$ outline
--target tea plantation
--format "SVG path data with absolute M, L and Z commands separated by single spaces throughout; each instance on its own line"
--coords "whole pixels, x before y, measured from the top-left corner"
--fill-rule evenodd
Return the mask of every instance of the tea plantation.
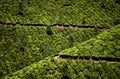
M 93 79 L 119 79 L 120 75 L 120 51 L 120 41 L 119 43 L 120 37 L 120 25 L 116 27 L 102 33 L 93 38 L 89 39 L 89 40 L 82 43 L 78 43 L 74 48 L 70 48 L 62 51 L 61 53 L 60 51 L 60 55 L 65 54 L 71 55 L 74 56 L 74 55 L 81 56 L 81 55 L 85 56 L 87 55 L 93 57 L 91 56 L 102 57 L 115 57 L 117 60 L 119 57 L 119 60 L 113 61 L 114 62 L 108 61 L 103 61 L 102 59 L 98 61 L 90 60 L 85 60 L 87 59 L 81 60 L 82 59 L 78 60 L 63 59 L 61 58 L 56 59 L 52 56 L 49 56 L 38 62 L 24 68 L 6 76 L 3 78 L 9 78 L 32 79 L 84 79 L 88 78 Z M 95 48 L 90 46 L 94 46 L 95 43 Z M 103 43 L 100 43 L 102 42 L 103 40 Z M 99 47 L 99 48 L 96 47 L 100 46 Z M 99 42 L 100 40 L 101 42 Z M 113 46 L 114 44 L 115 46 Z M 114 49 L 112 48 L 114 47 Z M 97 40 L 94 40 L 95 39 Z
M 0 0 L 0 79 L 119 79 L 120 77 L 120 1 L 118 0 L 61 0 Z
M 66 24 L 83 25 L 92 25 L 102 27 L 108 27 L 108 28 L 112 27 L 117 24 L 120 23 L 120 1 L 118 0 L 81 0 L 44 0 L 0 0 L 0 20 L 1 22 L 12 23 L 10 22 L 14 23 L 18 22 L 23 23 L 28 23 L 33 24 L 37 23 L 42 24 L 49 24 L 47 25 L 56 24 Z

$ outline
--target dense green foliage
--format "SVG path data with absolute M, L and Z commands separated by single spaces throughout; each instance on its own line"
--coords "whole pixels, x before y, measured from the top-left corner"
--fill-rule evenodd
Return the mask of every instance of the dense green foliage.
M 120 63 L 118 62 L 109 62 L 109 65 L 108 62 L 104 61 L 96 61 L 98 62 L 94 61 L 94 62 L 83 60 L 85 61 L 79 60 L 63 60 L 65 59 L 61 60 L 54 60 L 53 58 L 49 57 L 48 57 L 46 58 L 45 59 L 40 61 L 41 62 L 36 63 L 24 68 L 23 69 L 16 72 L 5 77 L 3 78 L 10 79 L 8 78 L 17 79 L 87 79 L 85 78 L 94 79 L 119 79 L 120 75 Z
M 61 79 L 83 79 L 87 78 L 92 79 L 119 79 L 120 75 L 120 62 L 115 61 L 117 62 L 101 61 L 103 60 L 99 61 L 83 60 L 78 60 L 60 59 L 55 59 L 51 56 L 50 56 L 46 58 L 37 63 L 35 63 L 18 71 L 11 74 L 5 76 L 4 78 L 10 78 L 35 79 L 39 78 L 40 79 L 56 79 L 54 78 Z M 116 26 L 116 27 L 102 33 L 93 38 L 82 43 L 79 43 L 77 44 L 72 48 L 67 49 L 60 52 L 60 55 L 64 55 L 65 54 L 73 56 L 93 56 L 106 57 L 111 57 L 120 58 L 120 42 L 119 44 L 120 36 L 120 25 Z
M 116 28 L 111 29 L 107 31 L 105 31 L 102 33 L 98 35 L 94 38 L 90 38 L 92 39 L 86 41 L 82 43 L 77 44 L 75 47 L 67 49 L 61 52 L 60 51 L 60 55 L 64 55 L 79 56 L 88 56 L 103 57 L 107 57 L 120 58 L 120 25 L 116 26 Z
M 43 24 L 48 25 L 47 27 L 43 26 L 41 27 L 29 26 L 25 26 L 17 27 L 17 24 L 15 27 L 8 25 L 9 26 L 4 25 L 0 25 L 0 78 L 11 79 L 120 79 L 120 62 L 117 61 L 118 57 L 120 60 L 120 4 L 120 0 L 63 0 L 0 0 L 0 22 L 10 23 L 16 23 L 16 22 L 30 25 L 31 24 L 35 25 L 36 24 Z M 61 59 L 60 58 L 56 59 L 52 56 L 56 55 L 61 56 L 59 55 L 75 56 L 85 56 L 94 57 L 115 58 L 116 62 L 101 60 L 97 61 L 89 60 Z M 95 28 L 75 28 L 69 27 L 71 28 L 63 28 L 49 26 L 53 24 L 73 25 L 86 26 L 95 26 Z M 99 29 L 96 27 L 102 27 L 111 28 L 110 30 L 104 29 Z M 106 30 L 102 33 L 100 33 L 104 30 Z
M 71 47 L 77 43 L 78 42 L 82 42 L 89 39 L 89 38 L 93 37 L 99 33 L 100 31 L 99 29 L 97 32 L 93 29 L 73 29 L 67 28 L 61 29 L 53 27 L 52 26 L 51 30 L 53 34 L 51 35 L 49 35 L 46 33 L 47 29 L 46 27 L 1 27 L 0 30 L 0 65 L 0 76 L 4 76 L 5 75 L 13 72 L 31 64 L 37 62 L 46 57 L 50 55 L 58 54 L 61 51 L 67 48 Z
M 120 23 L 119 21 L 120 17 L 119 12 L 120 14 L 120 5 L 119 1 L 115 0 L 92 0 L 94 1 L 88 0 L 52 0 L 0 0 L 0 21 L 5 22 L 10 22 L 14 23 L 18 22 L 25 23 L 33 23 L 50 24 L 57 24 L 55 23 L 63 24 L 67 24 L 84 25 L 93 25 L 102 27 L 104 26 L 109 27 L 113 27 L 111 26 L 116 25 Z

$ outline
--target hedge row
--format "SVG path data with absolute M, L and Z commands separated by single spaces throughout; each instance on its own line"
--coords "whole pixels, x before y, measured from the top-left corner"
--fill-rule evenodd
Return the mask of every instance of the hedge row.
M 61 60 L 54 60 L 53 58 L 49 57 L 46 58 L 37 63 L 35 63 L 16 72 L 12 74 L 6 76 L 2 79 L 6 78 L 5 79 L 13 78 L 11 79 L 87 79 L 85 78 L 94 79 L 119 79 L 120 75 L 120 63 L 118 62 L 108 62 L 110 63 L 103 61 L 94 61 L 94 62 L 83 60 L 84 61 L 80 60 L 63 60 L 65 59 Z
M 92 1 L 88 0 L 59 0 L 49 0 L 51 1 L 45 0 L 1 0 L 0 3 L 0 22 L 10 22 L 14 23 L 18 22 L 23 23 L 29 23 L 34 24 L 32 23 L 47 24 L 47 25 L 54 24 L 65 24 L 82 25 L 92 25 L 102 27 L 111 27 L 120 23 L 120 14 L 119 16 L 120 10 L 120 5 L 119 1 L 115 0 L 97 0 Z
M 117 58 L 115 59 L 120 58 L 120 25 L 119 25 L 117 26 L 116 27 L 116 28 L 111 29 L 107 31 L 105 31 L 102 33 L 101 33 L 94 38 L 90 38 L 92 39 L 86 41 L 82 43 L 77 43 L 77 45 L 72 48 L 67 49 L 60 52 L 59 55 L 63 55 L 78 56 L 88 56 L 93 57 L 91 56 L 100 57 L 106 57 Z
M 0 30 L 0 66 L 0 77 L 5 76 L 5 75 L 13 72 L 31 64 L 37 62 L 46 57 L 52 55 L 57 54 L 61 51 L 68 48 L 73 46 L 74 45 L 78 42 L 82 42 L 89 39 L 90 38 L 95 36 L 102 31 L 98 30 L 97 32 L 93 29 L 74 29 L 66 28 L 62 29 L 53 27 L 52 28 L 44 27 L 23 27 L 12 27 L 8 26 L 6 27 L 1 27 Z M 52 32 L 50 36 L 48 33 L 50 31 Z

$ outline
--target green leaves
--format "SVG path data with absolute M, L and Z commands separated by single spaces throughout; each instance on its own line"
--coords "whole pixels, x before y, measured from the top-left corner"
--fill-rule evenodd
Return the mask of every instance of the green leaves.
M 95 36 L 95 35 L 99 33 L 99 31 L 98 29 L 98 33 L 95 33 L 93 29 L 75 29 L 67 28 L 61 29 L 53 27 L 26 27 L 22 26 L 24 27 L 1 27 L 0 32 L 0 53 L 1 65 L 0 70 L 2 70 L 6 72 L 7 73 L 3 75 L 9 74 L 22 68 L 27 66 L 31 64 L 39 61 L 43 59 L 44 59 L 44 57 L 53 55 L 57 54 L 61 51 L 70 47 L 74 47 L 72 46 L 80 43 L 78 42 L 82 42 L 90 38 Z M 70 52 L 70 54 L 77 56 L 79 51 L 80 50 L 76 47 L 75 47 L 69 51 L 62 52 L 60 53 L 68 54 L 68 52 Z M 47 31 L 52 33 L 52 35 L 47 35 Z M 8 66 L 6 69 L 5 65 L 9 65 Z
M 119 54 L 118 50 L 120 49 L 119 46 L 120 48 L 119 43 L 119 37 L 118 37 L 120 32 L 120 28 L 119 28 L 120 26 L 116 26 L 116 27 L 104 32 L 100 34 L 94 38 L 89 39 L 91 40 L 84 41 L 86 42 L 76 44 L 75 47 L 64 50 L 59 53 L 60 55 L 64 55 L 77 56 L 75 55 L 82 56 L 88 56 L 103 57 L 108 57 L 115 58 L 116 56 L 118 59 Z M 75 53 L 71 53 L 71 51 L 73 52 Z M 117 57 L 117 55 L 117 53 L 118 55 Z
M 120 17 L 119 12 L 119 10 L 120 6 L 116 3 L 114 3 L 119 1 L 111 0 L 108 2 L 107 0 L 103 1 L 89 1 L 85 0 L 77 1 L 70 1 L 66 0 L 62 1 L 49 1 L 29 0 L 31 1 L 26 0 L 22 1 L 23 0 L 16 0 L 12 1 L 10 0 L 8 1 L 1 1 L 0 4 L 1 17 L 1 22 L 9 22 L 14 23 L 18 22 L 23 23 L 31 23 L 31 24 L 35 23 L 52 25 L 50 24 L 65 24 L 82 25 L 92 25 L 100 27 L 107 27 L 109 28 L 114 26 L 112 25 L 118 25 L 119 23 L 119 18 L 117 17 Z M 101 8 L 102 7 L 104 8 Z
M 4 78 L 16 78 L 16 77 L 28 79 L 27 78 L 55 78 L 59 79 L 66 78 L 75 79 L 73 78 L 77 79 L 76 78 L 80 79 L 89 78 L 106 78 L 104 77 L 109 78 L 115 78 L 113 77 L 118 78 L 119 76 L 120 67 L 119 69 L 120 64 L 119 62 L 115 63 L 117 62 L 109 62 L 109 65 L 108 62 L 97 61 L 97 62 L 95 61 L 91 63 L 91 61 L 81 60 L 78 61 L 74 60 L 54 60 L 50 57 L 48 57 L 42 60 L 37 63 L 35 63 L 18 71 L 14 73 L 13 73 L 11 77 L 9 75 Z

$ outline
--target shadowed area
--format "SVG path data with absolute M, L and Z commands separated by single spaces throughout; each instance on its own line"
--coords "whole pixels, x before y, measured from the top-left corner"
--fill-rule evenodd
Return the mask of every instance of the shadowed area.
M 54 59 L 61 59 L 74 60 L 88 60 L 99 61 L 103 61 L 116 62 L 120 62 L 120 58 L 116 58 L 106 57 L 100 57 L 90 56 L 92 57 L 88 56 L 77 56 L 63 55 L 59 55 L 61 56 L 56 55 L 55 54 Z

